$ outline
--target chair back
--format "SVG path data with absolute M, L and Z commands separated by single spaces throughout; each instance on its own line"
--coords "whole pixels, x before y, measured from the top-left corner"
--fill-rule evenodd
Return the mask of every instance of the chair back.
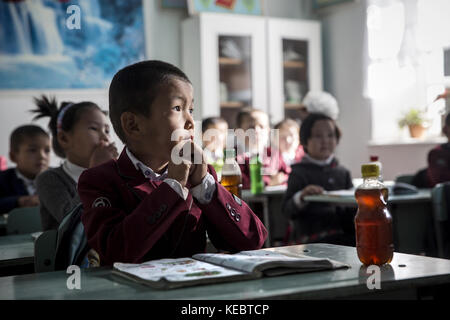
M 409 184 L 413 184 L 412 183 L 414 176 L 414 174 L 403 174 L 405 175 L 400 175 L 395 178 L 395 182 L 400 182 Z
M 432 190 L 431 195 L 432 197 L 433 215 L 438 253 L 439 257 L 444 258 L 450 258 L 450 224 L 448 212 L 450 197 L 450 181 L 445 183 L 437 184 Z
M 31 233 L 35 232 L 42 231 L 42 226 L 40 213 L 39 206 L 34 207 L 30 207 L 16 208 L 8 213 L 7 224 L 7 234 L 20 234 Z
M 57 230 L 49 230 L 42 233 L 35 241 L 34 251 L 35 253 L 34 258 L 35 272 L 47 272 L 55 270 L 55 258 L 56 248 L 57 234 Z

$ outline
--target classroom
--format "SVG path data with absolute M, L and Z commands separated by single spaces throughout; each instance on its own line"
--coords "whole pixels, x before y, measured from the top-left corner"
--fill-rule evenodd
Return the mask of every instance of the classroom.
M 450 0 L 4 0 L 0 2 L 0 292 L 0 300 L 203 300 L 204 305 L 187 301 L 170 310 L 172 317 L 202 314 L 216 318 L 229 314 L 267 317 L 296 307 L 287 300 L 378 300 L 441 301 L 450 298 L 450 92 Z M 171 308 L 168 303 L 155 308 Z M 264 303 L 260 299 L 281 301 Z

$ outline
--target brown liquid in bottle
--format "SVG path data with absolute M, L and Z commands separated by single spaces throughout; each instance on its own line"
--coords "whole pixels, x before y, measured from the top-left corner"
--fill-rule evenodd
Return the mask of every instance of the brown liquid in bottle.
M 241 176 L 239 175 L 223 175 L 220 182 L 228 191 L 234 194 L 238 197 L 241 198 L 242 186 L 241 180 Z
M 357 189 L 355 195 L 358 205 L 358 210 L 355 217 L 356 243 L 357 253 L 360 260 L 364 265 L 372 265 L 370 264 L 380 265 L 391 262 L 394 250 L 393 241 L 392 218 L 386 206 L 388 191 L 385 187 L 382 189 Z

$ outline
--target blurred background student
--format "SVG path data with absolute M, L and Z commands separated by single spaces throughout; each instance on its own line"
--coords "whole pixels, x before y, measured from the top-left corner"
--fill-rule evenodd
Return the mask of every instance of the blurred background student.
M 41 217 L 43 230 L 57 229 L 64 217 L 75 206 L 81 202 L 77 190 L 78 179 L 84 170 L 98 165 L 118 156 L 115 146 L 111 143 L 109 138 L 110 130 L 105 114 L 98 105 L 92 102 L 82 102 L 78 103 L 62 102 L 59 107 L 55 99 L 43 96 L 35 101 L 37 108 L 33 112 L 37 114 L 35 119 L 46 117 L 50 118 L 49 125 L 52 135 L 52 143 L 55 154 L 65 159 L 61 166 L 47 170 L 37 177 L 37 192 L 39 196 Z
M 442 130 L 443 134 L 447 137 L 447 142 L 439 145 L 432 149 L 428 154 L 428 165 L 426 173 L 427 183 L 430 188 L 434 187 L 436 184 L 445 182 L 450 181 L 450 113 L 446 115 L 444 124 Z
M 287 185 L 288 177 L 291 171 L 291 165 L 298 162 L 303 158 L 304 154 L 303 146 L 300 143 L 299 135 L 300 131 L 300 127 L 298 123 L 292 119 L 286 119 L 275 125 L 274 129 L 279 130 L 278 135 L 278 139 L 274 139 L 272 143 L 271 154 L 271 158 L 277 158 L 278 161 L 273 161 L 270 163 L 277 163 L 278 167 L 271 167 L 274 172 L 268 181 L 268 185 Z
M 303 121 L 300 131 L 300 141 L 304 148 L 305 154 L 300 163 L 294 164 L 288 180 L 288 188 L 283 203 L 282 210 L 284 215 L 291 220 L 291 224 L 287 231 L 286 240 L 291 243 L 299 243 L 322 242 L 354 246 L 354 233 L 353 220 L 355 211 L 337 207 L 322 203 L 309 203 L 305 200 L 305 196 L 319 194 L 332 190 L 349 189 L 353 187 L 350 172 L 340 165 L 334 154 L 337 145 L 342 135 L 334 120 L 324 114 L 312 113 Z
M 242 189 L 250 189 L 250 170 L 249 163 L 252 156 L 259 155 L 265 167 L 270 166 L 270 159 L 266 158 L 270 128 L 268 115 L 261 110 L 248 107 L 242 109 L 238 114 L 236 119 L 237 129 L 243 129 L 239 131 L 245 135 L 243 137 L 237 130 L 237 161 L 241 169 L 242 181 Z M 263 181 L 267 184 L 267 180 Z
M 227 133 L 228 129 L 228 124 L 224 118 L 218 117 L 210 117 L 202 120 L 202 138 L 204 154 L 206 158 L 207 163 L 211 164 L 214 168 L 217 174 L 218 180 L 220 182 L 221 174 L 221 170 L 223 166 L 224 162 L 224 149 L 226 146 Z
M 35 180 L 38 174 L 47 169 L 49 164 L 51 147 L 49 135 L 40 127 L 36 125 L 24 125 L 15 129 L 10 136 L 10 160 L 16 164 L 16 168 L 11 168 L 0 172 L 0 213 L 7 213 L 13 209 L 19 207 L 31 207 L 39 205 L 39 200 L 36 194 L 36 189 Z

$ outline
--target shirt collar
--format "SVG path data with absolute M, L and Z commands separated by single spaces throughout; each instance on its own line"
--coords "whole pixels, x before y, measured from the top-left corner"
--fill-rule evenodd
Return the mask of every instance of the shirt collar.
M 32 195 L 36 193 L 36 189 L 35 185 L 34 180 L 29 179 L 26 177 L 16 168 L 15 171 L 18 178 L 23 181 L 24 184 L 29 194 Z
M 66 159 L 63 163 L 62 166 L 63 170 L 76 182 L 74 183 L 78 183 L 78 180 L 83 171 L 87 169 L 73 163 Z
M 327 159 L 323 160 L 318 160 L 313 158 L 307 154 L 305 154 L 302 160 L 303 163 L 303 161 L 305 162 L 315 164 L 321 166 L 326 166 L 331 164 L 334 158 L 334 154 L 331 154 Z
M 141 171 L 144 176 L 148 179 L 153 180 L 164 180 L 167 176 L 168 170 L 166 169 L 164 173 L 160 174 L 157 173 L 143 163 L 135 157 L 131 151 L 126 147 L 126 153 L 136 169 L 137 170 Z

